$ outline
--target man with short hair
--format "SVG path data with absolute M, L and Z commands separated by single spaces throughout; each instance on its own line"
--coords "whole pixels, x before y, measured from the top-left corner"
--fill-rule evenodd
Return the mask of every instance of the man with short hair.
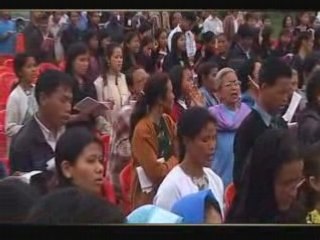
M 70 117 L 73 97 L 72 93 L 73 79 L 65 73 L 55 70 L 48 70 L 41 74 L 35 88 L 35 97 L 39 106 L 39 110 L 30 121 L 26 123 L 23 127 L 12 139 L 9 156 L 10 161 L 11 171 L 13 173 L 17 171 L 22 172 L 29 172 L 35 170 L 44 171 L 47 167 L 47 162 L 54 157 L 56 143 L 64 131 L 65 129 L 65 125 Z
M 261 136 L 267 129 L 274 128 L 287 128 L 287 123 L 280 116 L 281 111 L 287 103 L 291 89 L 292 70 L 286 63 L 276 58 L 269 59 L 262 65 L 259 76 L 259 84 L 260 92 L 257 100 L 250 114 L 245 119 L 240 126 L 236 134 L 234 144 L 234 153 L 235 157 L 234 161 L 233 182 L 238 190 L 240 184 L 249 160 L 253 145 L 260 135 Z

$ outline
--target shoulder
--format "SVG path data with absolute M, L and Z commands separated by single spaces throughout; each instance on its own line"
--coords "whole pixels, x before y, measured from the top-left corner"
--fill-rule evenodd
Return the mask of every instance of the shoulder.
M 32 119 L 25 124 L 19 131 L 16 135 L 13 136 L 11 145 L 14 148 L 18 146 L 21 150 L 22 147 L 20 146 L 29 146 L 32 141 L 33 131 L 34 133 L 34 127 L 36 126 L 34 117 Z
M 185 176 L 181 169 L 179 165 L 177 165 L 169 172 L 163 181 L 160 186 L 162 189 L 165 188 L 173 188 L 179 184 L 176 183 L 181 183 L 181 178 L 183 178 Z
M 208 180 L 210 180 L 218 187 L 217 191 L 220 191 L 220 194 L 223 194 L 224 190 L 223 191 L 224 187 L 223 182 L 221 178 L 221 177 L 218 176 L 212 169 L 208 168 L 204 168 L 204 171 L 210 179 Z
M 94 81 L 94 85 L 97 86 L 101 86 L 102 83 L 103 85 L 103 80 L 102 76 L 100 76 Z
M 163 114 L 163 117 L 165 121 L 170 127 L 174 128 L 175 124 L 175 123 L 171 116 L 167 114 Z
M 145 117 L 139 121 L 135 127 L 133 134 L 133 138 L 137 137 L 141 137 L 145 136 L 146 137 L 150 137 L 154 131 L 154 127 L 153 124 L 149 118 Z

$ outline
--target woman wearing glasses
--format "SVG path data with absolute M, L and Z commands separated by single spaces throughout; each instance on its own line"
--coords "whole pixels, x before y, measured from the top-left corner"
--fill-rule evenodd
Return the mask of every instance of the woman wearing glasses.
M 236 132 L 242 122 L 251 111 L 249 106 L 245 103 L 241 103 L 240 96 L 240 83 L 234 70 L 230 68 L 223 68 L 217 73 L 216 80 L 216 87 L 221 103 L 209 108 L 209 110 L 217 120 L 217 143 L 216 150 L 212 164 L 212 170 L 218 174 L 222 179 L 225 187 L 232 183 L 233 165 L 234 160 L 233 145 Z

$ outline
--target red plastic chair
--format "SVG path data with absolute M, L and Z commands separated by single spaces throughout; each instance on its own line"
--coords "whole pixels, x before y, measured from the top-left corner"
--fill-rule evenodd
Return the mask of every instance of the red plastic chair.
M 10 68 L 6 66 L 0 66 L 0 74 L 7 72 L 12 73 L 13 73 L 13 69 Z
M 119 176 L 120 180 L 120 184 L 122 192 L 123 198 L 123 210 L 125 214 L 129 214 L 131 209 L 130 195 L 131 185 L 131 179 L 132 175 L 131 173 L 132 169 L 132 165 L 131 163 L 124 167 Z
M 17 81 L 17 78 L 14 73 L 10 72 L 5 72 L 1 74 L 0 75 L 0 85 L 1 89 L 0 94 L 0 110 L 4 110 L 6 106 L 7 100 L 11 92 L 13 84 Z
M 116 196 L 114 188 L 112 184 L 108 179 L 104 179 L 103 187 L 102 192 L 103 190 L 103 194 L 105 198 L 105 199 L 114 204 L 116 204 L 117 203 Z
M 228 185 L 225 191 L 225 196 L 224 196 L 227 209 L 228 210 L 232 204 L 233 201 L 236 193 L 236 191 L 233 183 L 232 183 Z
M 57 67 L 55 64 L 49 63 L 42 63 L 38 66 L 39 74 L 40 74 L 46 71 L 47 70 L 51 69 L 52 70 L 56 70 L 61 71 L 61 70 L 58 65 Z
M 4 162 L 5 166 L 8 168 L 7 150 L 7 140 L 5 132 L 5 125 L 6 111 L 4 110 L 2 111 L 0 111 L 0 161 Z
M 12 59 L 8 59 L 4 61 L 3 65 L 7 67 L 12 69 L 13 68 L 13 64 L 14 60 L 11 58 Z

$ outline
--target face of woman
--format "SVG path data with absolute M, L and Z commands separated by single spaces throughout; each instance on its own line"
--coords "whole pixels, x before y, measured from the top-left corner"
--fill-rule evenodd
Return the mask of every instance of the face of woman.
M 286 27 L 292 27 L 293 26 L 293 22 L 291 17 L 287 17 L 286 20 Z
M 150 57 L 152 53 L 153 46 L 153 42 L 148 43 L 146 46 L 144 46 L 142 50 L 143 50 L 143 54 L 146 56 L 149 56 Z
M 103 182 L 103 149 L 99 144 L 95 143 L 91 143 L 84 148 L 81 154 L 76 161 L 75 164 L 71 165 L 66 161 L 62 162 L 63 173 L 67 178 L 71 179 L 72 183 L 78 187 L 95 193 L 100 194 L 101 193 L 101 189 Z
M 217 90 L 216 85 L 216 77 L 218 70 L 218 68 L 212 68 L 208 76 L 205 76 L 203 80 L 204 80 L 203 82 L 206 88 L 212 92 L 215 92 Z
M 133 37 L 127 46 L 132 53 L 138 53 L 140 48 L 140 41 L 138 36 L 134 36 L 136 37 Z
M 303 161 L 293 161 L 282 166 L 276 176 L 275 181 L 274 189 L 275 193 L 275 197 L 279 210 L 282 211 L 288 210 L 297 197 L 297 193 L 298 189 L 302 182 L 303 176 Z
M 281 43 L 285 44 L 289 44 L 291 41 L 291 37 L 288 35 L 281 35 L 280 39 Z
M 308 25 L 310 21 L 310 17 L 308 13 L 304 13 L 300 18 L 300 20 L 301 24 L 306 25 Z
M 191 89 L 193 84 L 192 76 L 192 72 L 189 69 L 185 69 L 183 72 L 182 76 L 181 89 L 183 95 L 187 95 Z
M 37 77 L 37 67 L 36 62 L 34 58 L 35 57 L 29 57 L 26 61 L 25 65 L 22 68 L 19 74 L 21 76 L 21 80 L 24 81 L 28 84 L 30 84 L 34 82 L 34 81 Z
M 73 63 L 73 69 L 75 74 L 79 76 L 83 76 L 87 73 L 89 65 L 89 53 L 85 53 L 87 54 L 83 54 L 76 57 Z
M 75 25 L 77 24 L 80 18 L 79 17 L 79 13 L 77 12 L 71 12 L 70 15 L 70 19 L 72 24 Z
M 172 84 L 170 80 L 167 83 L 167 91 L 165 99 L 161 100 L 160 103 L 163 107 L 163 111 L 166 112 L 171 112 L 174 102 L 174 97 Z
M 177 47 L 179 51 L 186 51 L 186 39 L 184 35 L 180 35 L 182 36 L 179 38 L 178 37 L 177 43 Z
M 89 48 L 95 51 L 97 51 L 99 47 L 99 40 L 97 36 L 92 37 L 89 41 Z
M 159 37 L 158 40 L 158 41 L 160 48 L 166 48 L 167 46 L 167 34 L 166 32 L 162 32 Z
M 104 49 L 108 48 L 107 47 L 111 42 L 111 38 L 109 37 L 102 39 L 101 43 L 101 47 Z
M 212 156 L 213 156 L 215 151 L 216 145 L 216 129 L 215 125 L 211 122 L 208 122 L 194 139 L 186 139 L 185 142 L 186 148 L 190 155 L 191 156 L 196 156 L 196 160 L 201 166 L 206 167 L 211 167 Z
M 120 72 L 122 68 L 123 62 L 123 58 L 122 49 L 117 47 L 117 48 L 114 49 L 113 53 L 108 61 L 110 62 L 110 69 L 111 69 L 116 72 Z
M 228 43 L 226 37 L 224 35 L 220 35 L 217 40 L 217 49 L 219 54 L 225 53 L 227 51 L 228 47 Z
M 240 97 L 240 82 L 239 82 L 236 74 L 232 72 L 228 73 L 223 77 L 223 78 L 221 86 L 219 91 L 219 95 L 221 99 L 221 101 L 227 105 L 234 106 L 239 103 Z

